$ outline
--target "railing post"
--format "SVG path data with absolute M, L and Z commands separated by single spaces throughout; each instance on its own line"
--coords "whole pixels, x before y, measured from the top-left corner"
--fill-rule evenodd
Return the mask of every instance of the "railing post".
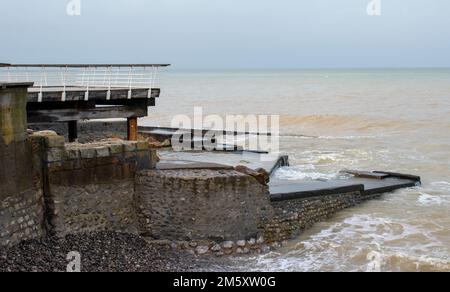
M 45 86 L 48 86 L 48 81 L 47 70 L 44 66 L 44 74 Z
M 128 80 L 129 84 L 128 99 L 131 99 L 132 97 L 132 79 L 133 67 L 131 66 L 130 68 Z
M 40 85 L 40 90 L 38 94 L 38 102 L 42 102 L 43 100 L 43 89 L 44 71 L 44 67 L 42 67 L 41 70 L 41 75 L 40 82 L 39 87 Z
M 89 100 L 89 96 L 90 82 L 90 74 L 88 69 L 87 72 L 87 84 L 86 89 L 85 96 L 84 100 L 87 101 Z M 85 71 L 86 73 L 86 69 L 85 67 Z
M 150 83 L 150 88 L 148 92 L 147 98 L 151 98 L 152 97 L 153 85 L 153 69 L 152 67 L 152 72 L 150 74 L 150 81 L 149 79 Z
M 63 89 L 61 101 L 65 101 L 66 99 L 66 86 L 67 72 L 68 70 L 67 65 L 64 70 L 61 71 L 63 85 Z
M 112 77 L 112 66 L 108 67 L 108 69 L 109 81 L 107 95 L 107 100 L 110 100 L 111 98 L 111 85 L 112 79 L 111 81 Z

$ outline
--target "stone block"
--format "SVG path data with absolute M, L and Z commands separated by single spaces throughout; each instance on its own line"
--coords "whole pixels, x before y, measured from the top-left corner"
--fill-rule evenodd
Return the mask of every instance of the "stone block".
M 137 147 L 137 142 L 127 141 L 123 141 L 124 152 L 132 152 L 136 151 Z
M 64 148 L 65 144 L 65 138 L 62 136 L 52 135 L 50 136 L 46 136 L 45 141 L 47 149 L 48 148 Z
M 123 144 L 109 144 L 109 146 L 108 144 L 109 150 L 111 154 L 112 155 L 122 153 L 124 152 L 124 148 Z
M 96 157 L 96 150 L 93 148 L 80 148 L 80 152 L 81 158 L 86 159 L 92 159 Z
M 110 156 L 110 152 L 109 147 L 105 147 L 107 146 L 103 147 L 99 147 L 95 148 L 96 153 L 96 157 L 99 158 L 109 157 Z
M 77 160 L 81 158 L 80 151 L 77 149 L 70 149 L 72 150 L 67 150 L 67 158 L 71 160 Z
M 47 137 L 58 136 L 58 135 L 55 131 L 47 130 L 43 130 L 45 131 L 41 131 L 33 132 L 32 135 L 34 136 Z
M 136 144 L 137 151 L 138 150 L 147 150 L 149 149 L 149 145 L 148 142 L 144 141 L 138 141 Z
M 66 158 L 66 154 L 65 150 L 54 148 L 55 149 L 50 149 L 50 150 L 46 152 L 45 158 L 47 162 L 51 163 L 55 162 L 59 162 Z

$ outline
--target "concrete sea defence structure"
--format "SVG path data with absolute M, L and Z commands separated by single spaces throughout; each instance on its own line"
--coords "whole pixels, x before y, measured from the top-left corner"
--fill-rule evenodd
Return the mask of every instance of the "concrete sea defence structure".
M 24 240 L 44 235 L 43 222 L 44 203 L 43 196 L 43 191 L 41 187 L 42 177 L 40 172 L 39 163 L 33 164 L 33 150 L 28 140 L 26 114 L 27 88 L 31 84 L 8 83 L 10 84 L 0 84 L 0 178 L 0 244 L 5 245 L 14 244 Z
M 60 237 L 75 234 L 109 231 L 139 235 L 160 244 L 188 250 L 197 254 L 213 254 L 219 256 L 234 254 L 245 254 L 262 252 L 296 236 L 314 224 L 331 216 L 339 211 L 398 188 L 414 186 L 421 182 L 419 177 L 392 173 L 348 171 L 348 180 L 307 183 L 299 181 L 285 181 L 273 179 L 271 175 L 276 168 L 288 165 L 287 157 L 283 156 L 262 163 L 261 156 L 267 154 L 258 152 L 234 151 L 199 153 L 154 150 L 146 139 L 151 137 L 151 131 L 141 131 L 142 141 L 127 141 L 120 139 L 125 137 L 98 137 L 93 128 L 102 133 L 109 126 L 102 122 L 104 126 L 78 124 L 91 134 L 88 143 L 67 143 L 63 129 L 55 131 L 27 131 L 26 108 L 27 88 L 31 85 L 4 83 L 0 87 L 1 121 L 0 153 L 2 158 L 0 177 L 1 182 L 0 205 L 0 245 L 10 246 L 27 239 L 49 236 Z M 117 125 L 119 136 L 127 130 L 127 123 L 123 126 Z M 80 131 L 80 140 L 85 135 Z

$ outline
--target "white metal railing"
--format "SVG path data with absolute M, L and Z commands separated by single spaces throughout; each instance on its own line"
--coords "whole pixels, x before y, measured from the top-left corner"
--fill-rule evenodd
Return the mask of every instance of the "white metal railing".
M 169 66 L 168 64 L 121 64 L 117 65 L 111 64 L 66 64 L 56 65 L 40 64 L 20 65 L 0 64 L 0 81 L 9 82 L 34 82 L 34 86 L 30 90 L 39 92 L 39 101 L 42 101 L 42 94 L 47 91 L 62 91 L 62 101 L 65 101 L 66 92 L 72 90 L 85 91 L 85 99 L 88 100 L 90 90 L 107 90 L 107 100 L 111 95 L 111 91 L 115 89 L 128 89 L 128 98 L 131 98 L 132 89 L 149 89 L 148 97 L 150 98 L 152 89 L 157 88 L 160 69 Z

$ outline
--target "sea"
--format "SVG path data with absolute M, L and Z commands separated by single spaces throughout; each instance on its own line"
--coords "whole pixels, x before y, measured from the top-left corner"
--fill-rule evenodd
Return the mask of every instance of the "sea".
M 138 121 L 141 125 L 158 126 L 170 126 L 176 115 L 193 115 L 195 107 L 201 107 L 205 115 L 279 115 L 281 152 L 289 154 L 291 167 L 281 169 L 275 174 L 278 178 L 298 180 L 334 179 L 342 169 L 382 170 L 421 175 L 423 186 L 385 194 L 381 198 L 341 212 L 330 219 L 320 223 L 275 251 L 263 255 L 232 258 L 226 263 L 226 269 L 232 271 L 450 271 L 450 69 L 327 69 L 293 70 L 169 70 L 161 73 L 160 85 L 163 90 L 156 107 L 151 107 L 149 116 Z

